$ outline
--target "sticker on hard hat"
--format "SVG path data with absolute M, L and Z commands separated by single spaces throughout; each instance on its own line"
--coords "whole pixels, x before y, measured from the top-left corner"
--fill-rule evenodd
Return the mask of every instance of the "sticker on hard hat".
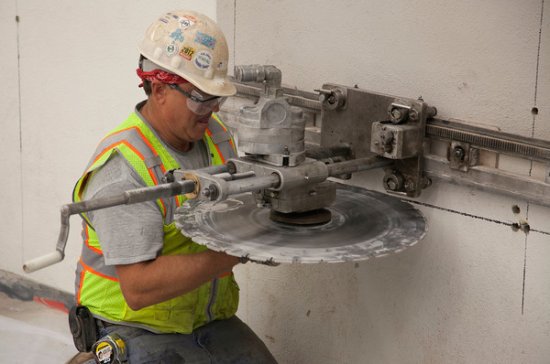
M 171 56 L 178 52 L 179 49 L 177 45 L 173 44 L 169 44 L 166 48 L 166 52 L 168 56 Z
M 184 41 L 184 37 L 181 29 L 176 29 L 175 31 L 170 34 L 170 38 L 171 38 L 175 41 L 181 42 L 180 43 Z
M 197 32 L 195 37 L 194 42 L 201 44 L 211 49 L 214 49 L 216 43 L 216 39 L 213 37 L 207 34 L 201 32 Z
M 187 46 L 183 47 L 179 53 L 180 56 L 187 60 L 191 60 L 196 50 L 192 47 Z
M 211 65 L 212 60 L 212 56 L 209 52 L 205 51 L 201 51 L 197 52 L 194 59 L 194 63 L 196 67 L 202 70 L 208 69 Z
M 196 18 L 192 16 L 184 16 L 179 20 L 180 26 L 184 29 L 186 29 L 194 25 L 196 21 Z

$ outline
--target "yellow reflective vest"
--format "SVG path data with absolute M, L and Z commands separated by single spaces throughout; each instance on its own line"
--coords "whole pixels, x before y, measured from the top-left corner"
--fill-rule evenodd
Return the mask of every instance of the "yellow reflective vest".
M 144 328 L 154 332 L 165 333 L 191 333 L 194 329 L 214 320 L 228 318 L 234 315 L 238 307 L 239 289 L 232 272 L 204 284 L 191 292 L 163 302 L 135 311 L 128 306 L 121 291 L 115 267 L 105 265 L 100 242 L 86 214 L 82 214 L 83 222 L 83 250 L 77 266 L 75 287 L 77 304 L 87 306 L 96 317 L 112 323 L 120 323 Z M 167 171 L 180 167 L 146 123 L 142 121 L 137 114 L 133 113 L 102 140 L 82 177 L 77 181 L 73 194 L 73 202 L 81 201 L 88 180 L 93 173 L 104 165 L 114 153 L 120 153 L 149 187 L 159 184 Z M 164 222 L 164 244 L 161 255 L 193 254 L 204 251 L 206 247 L 195 243 L 180 233 L 173 220 L 173 211 L 185 201 L 184 195 L 170 198 L 162 198 L 155 200 Z M 223 164 L 227 158 L 236 156 L 234 143 L 229 132 L 217 116 L 213 113 L 204 137 L 209 153 L 209 158 L 212 165 Z

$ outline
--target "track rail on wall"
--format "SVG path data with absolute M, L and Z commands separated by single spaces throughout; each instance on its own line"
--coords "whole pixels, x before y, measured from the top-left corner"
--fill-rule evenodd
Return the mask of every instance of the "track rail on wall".
M 446 120 L 438 118 L 430 118 L 426 121 L 425 132 L 425 141 L 429 144 L 433 142 L 443 143 L 447 149 L 447 156 L 424 153 L 423 173 L 428 177 L 447 181 L 455 184 L 473 186 L 480 189 L 504 194 L 539 205 L 550 206 L 550 141 L 526 137 L 481 127 L 456 120 Z M 498 156 L 503 155 L 538 163 L 543 172 L 538 174 L 538 178 L 501 169 L 496 165 L 482 165 L 479 160 L 479 152 L 495 153 L 498 162 Z M 314 133 L 321 133 L 323 107 L 318 93 L 305 91 L 290 87 L 283 87 L 283 91 L 290 104 L 304 109 L 315 115 Z M 236 83 L 238 97 L 250 100 L 256 99 L 262 92 L 262 84 Z M 234 118 L 238 110 L 222 111 L 232 113 Z

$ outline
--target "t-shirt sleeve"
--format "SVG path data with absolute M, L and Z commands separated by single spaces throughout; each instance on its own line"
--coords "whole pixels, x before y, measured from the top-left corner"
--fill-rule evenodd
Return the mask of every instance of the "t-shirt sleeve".
M 123 205 L 92 211 L 87 213 L 92 225 L 98 236 L 104 256 L 106 265 L 130 264 L 153 259 L 159 255 L 163 246 L 163 220 L 155 200 L 131 205 Z M 120 194 L 131 189 L 140 188 L 145 186 L 138 174 L 131 168 L 122 156 L 115 154 L 107 163 L 93 174 L 88 182 L 84 195 L 84 199 L 99 198 Z

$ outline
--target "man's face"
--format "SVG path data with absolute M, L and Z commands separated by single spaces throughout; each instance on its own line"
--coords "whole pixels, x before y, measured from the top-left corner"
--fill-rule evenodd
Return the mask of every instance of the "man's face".
M 194 107 L 193 101 L 176 89 L 166 85 L 167 98 L 166 109 L 167 127 L 172 135 L 183 141 L 192 142 L 196 142 L 203 138 L 205 132 L 212 112 L 219 111 L 217 104 L 206 108 L 198 108 Z M 190 94 L 196 94 L 197 91 L 194 85 L 188 83 L 177 85 L 182 90 Z

